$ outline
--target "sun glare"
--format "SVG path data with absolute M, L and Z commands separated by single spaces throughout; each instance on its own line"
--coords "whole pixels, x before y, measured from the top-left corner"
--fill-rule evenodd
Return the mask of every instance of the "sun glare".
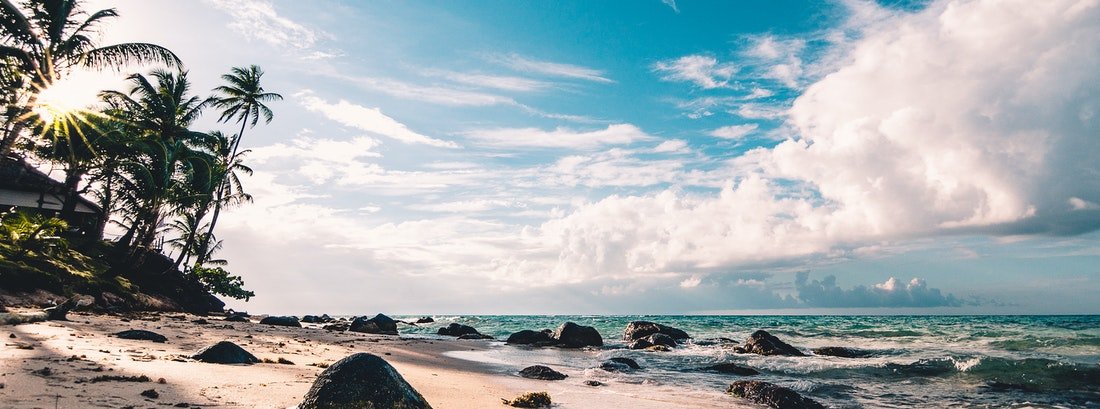
M 38 93 L 34 112 L 43 122 L 48 124 L 73 113 L 82 110 L 95 103 L 97 91 L 94 84 L 90 84 L 78 78 L 67 78 L 62 80 L 55 82 Z

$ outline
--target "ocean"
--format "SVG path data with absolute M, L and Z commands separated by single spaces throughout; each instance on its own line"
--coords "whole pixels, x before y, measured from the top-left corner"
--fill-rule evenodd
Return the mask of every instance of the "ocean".
M 974 407 L 979 408 L 1063 408 L 1100 407 L 1100 316 L 434 316 L 436 323 L 400 327 L 403 335 L 434 338 L 436 329 L 453 322 L 471 326 L 500 340 L 484 351 L 458 351 L 452 356 L 493 365 L 503 373 L 513 373 L 526 365 L 543 364 L 581 374 L 587 379 L 635 386 L 636 393 L 679 393 L 687 398 L 714 399 L 735 379 L 757 379 L 789 387 L 832 408 Z M 604 348 L 583 351 L 512 346 L 502 343 L 510 333 L 525 329 L 552 329 L 567 321 L 596 328 L 604 338 Z M 709 342 L 720 337 L 741 341 L 761 328 L 808 353 L 812 347 L 841 346 L 871 351 L 867 358 L 843 358 L 826 356 L 784 357 L 734 353 L 732 345 Z M 621 336 L 627 323 L 634 320 L 652 321 L 687 331 L 694 339 L 668 353 L 628 350 Z M 596 368 L 600 362 L 612 357 L 630 357 L 639 362 L 644 369 L 625 373 L 607 372 Z M 743 377 L 696 370 L 715 363 L 735 363 L 759 370 L 761 375 Z M 418 317 L 396 316 L 407 321 Z

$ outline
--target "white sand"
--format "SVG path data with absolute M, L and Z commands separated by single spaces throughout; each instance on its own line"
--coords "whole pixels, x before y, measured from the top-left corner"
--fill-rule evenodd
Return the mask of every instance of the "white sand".
M 328 332 L 317 328 L 287 328 L 248 323 L 227 323 L 216 317 L 206 317 L 210 324 L 195 324 L 190 321 L 201 317 L 178 314 L 152 314 L 127 322 L 113 316 L 71 314 L 69 322 L 50 322 L 0 327 L 5 344 L 0 350 L 0 406 L 7 408 L 74 408 L 170 407 L 179 403 L 205 407 L 232 408 L 288 408 L 297 405 L 323 368 L 311 364 L 332 363 L 355 352 L 369 352 L 387 359 L 434 408 L 504 408 L 499 398 L 512 398 L 525 392 L 549 391 L 557 408 L 668 408 L 733 407 L 739 403 L 717 391 L 712 399 L 691 398 L 657 386 L 611 384 L 597 388 L 583 386 L 584 374 L 573 372 L 567 380 L 551 382 L 523 379 L 498 367 L 459 358 L 449 351 L 475 351 L 487 348 L 483 341 L 404 339 L 394 336 Z M 261 359 L 288 359 L 295 365 L 273 364 L 237 365 L 208 364 L 185 359 L 200 349 L 222 340 L 233 341 Z M 128 329 L 146 329 L 168 337 L 167 343 L 119 339 L 108 335 Z M 87 382 L 98 375 L 148 376 L 152 382 Z M 156 400 L 140 396 L 141 391 L 154 388 L 160 395 Z M 50 374 L 33 373 L 49 367 Z

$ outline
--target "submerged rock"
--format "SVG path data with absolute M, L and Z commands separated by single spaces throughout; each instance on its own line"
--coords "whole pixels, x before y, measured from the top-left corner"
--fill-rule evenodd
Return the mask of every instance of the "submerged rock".
M 628 323 L 624 331 L 623 338 L 624 341 L 633 341 L 647 337 L 653 334 L 663 334 L 668 336 L 675 340 L 681 340 L 691 338 L 689 334 L 679 329 L 647 321 L 633 321 Z
M 654 346 L 675 347 L 679 344 L 671 337 L 662 333 L 655 333 L 640 339 L 636 340 L 629 345 L 629 349 L 645 349 Z
M 353 320 L 348 330 L 354 332 L 390 335 L 398 335 L 397 326 L 397 321 L 383 314 L 379 314 L 369 319 L 365 317 L 358 317 Z
M 602 337 L 594 327 L 578 325 L 572 322 L 565 322 L 554 331 L 553 338 L 559 342 L 558 346 L 565 348 L 580 348 L 590 346 L 603 346 L 603 342 Z
M 776 409 L 826 409 L 821 404 L 811 399 L 802 396 L 793 390 L 773 384 L 759 381 L 738 381 L 731 384 L 727 390 L 728 394 L 745 399 L 758 404 L 769 406 Z
M 630 358 L 622 357 L 614 357 L 602 362 L 599 366 L 600 369 L 610 372 L 621 372 L 639 369 L 641 369 L 640 365 L 638 365 L 636 361 Z
M 569 376 L 542 365 L 533 365 L 525 368 L 519 372 L 520 376 L 528 379 L 549 380 L 561 380 L 566 378 Z
M 297 318 L 293 316 L 270 316 L 262 318 L 259 323 L 261 324 L 277 326 L 297 327 L 301 327 L 301 325 Z
M 416 322 L 417 324 L 430 323 L 432 323 L 436 321 L 431 317 L 427 316 L 417 319 Z
M 559 342 L 553 338 L 552 331 L 548 330 L 539 331 L 527 330 L 523 330 L 512 334 L 508 337 L 506 342 L 510 344 L 544 346 L 550 346 L 555 345 Z
M 732 363 L 723 363 L 701 368 L 701 370 L 712 371 L 728 374 L 732 374 L 744 376 L 758 375 L 759 371 L 748 367 L 742 366 Z
M 222 341 L 205 348 L 196 353 L 192 358 L 203 362 L 223 364 L 249 364 L 262 362 L 250 353 L 239 346 L 229 341 Z
M 831 346 L 825 347 L 815 348 L 811 350 L 815 355 L 842 357 L 845 358 L 859 358 L 868 357 L 874 355 L 872 352 L 853 348 Z
M 459 337 L 464 335 L 475 334 L 481 336 L 480 332 L 474 328 L 469 326 L 456 323 L 452 323 L 445 327 L 439 328 L 437 332 L 438 335 L 453 336 Z
M 146 330 L 136 330 L 132 329 L 130 330 L 123 331 L 113 334 L 117 337 L 122 339 L 139 340 L 145 340 L 159 343 L 163 343 L 168 340 L 165 336 Z
M 320 374 L 298 407 L 300 409 L 333 409 L 356 408 L 380 409 L 385 408 L 416 409 L 430 409 L 428 402 L 389 364 L 383 359 L 375 355 L 367 353 L 356 353 L 333 364 Z
M 457 339 L 464 340 L 490 340 L 495 338 L 493 336 L 477 333 L 473 334 L 465 334 L 458 337 Z
M 800 350 L 780 340 L 766 331 L 762 330 L 758 330 L 751 335 L 742 346 L 735 349 L 737 352 L 773 356 L 771 355 L 792 356 L 806 356 Z

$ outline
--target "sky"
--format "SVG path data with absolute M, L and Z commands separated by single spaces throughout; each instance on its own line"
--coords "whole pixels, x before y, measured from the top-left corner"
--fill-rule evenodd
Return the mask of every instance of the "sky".
M 385 1 L 362 2 L 254 0 L 124 1 L 93 0 L 88 10 L 116 7 L 121 17 L 102 29 L 102 42 L 148 41 L 171 48 L 185 62 L 196 92 L 205 95 L 232 66 L 261 65 L 265 88 L 286 98 L 270 105 L 277 119 L 246 131 L 243 144 L 255 173 L 244 182 L 255 202 L 227 212 L 217 227 L 228 269 L 259 295 L 247 303 L 229 302 L 234 309 L 268 313 L 393 314 L 541 314 L 1100 313 L 1100 84 L 1100 0 L 770 1 Z M 91 91 L 121 86 L 118 73 L 100 73 L 77 82 Z M 195 127 L 236 132 L 210 112 Z

